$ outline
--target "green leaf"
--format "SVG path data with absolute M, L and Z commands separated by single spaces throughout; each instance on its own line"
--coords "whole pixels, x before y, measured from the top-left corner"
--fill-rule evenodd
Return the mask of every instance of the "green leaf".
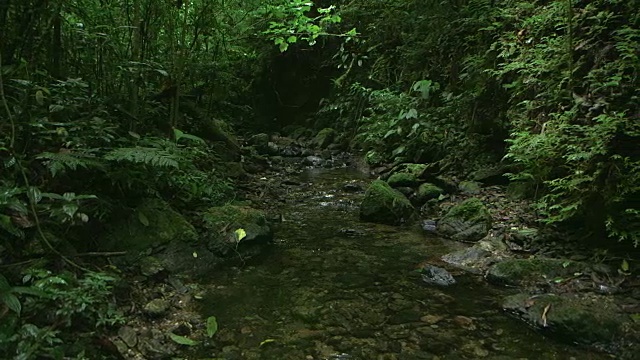
M 244 229 L 240 228 L 234 231 L 235 235 L 238 242 L 240 241 L 247 236 L 246 232 Z
M 137 212 L 138 216 L 138 221 L 139 219 L 140 223 L 146 227 L 149 226 L 150 223 L 148 219 L 145 214 L 141 211 L 138 210 Z
M 297 36 L 292 36 L 294 35 L 287 37 L 287 43 L 288 43 L 292 44 L 297 42 Z
M 206 330 L 208 337 L 213 337 L 211 336 L 215 335 L 218 330 L 218 325 L 217 320 L 215 316 L 211 316 L 207 318 L 206 325 Z
M 627 272 L 629 271 L 629 265 L 627 261 L 625 260 L 627 259 L 623 259 L 622 264 L 621 262 L 621 267 L 622 271 Z
M 32 202 L 36 204 L 40 202 L 42 199 L 42 195 L 41 190 L 36 187 L 32 186 L 28 189 L 27 193 L 28 197 Z
M 19 316 L 21 312 L 21 304 L 18 298 L 14 295 L 10 293 L 2 293 L 4 294 L 0 294 L 0 302 L 4 303 L 9 309 L 13 311 Z
M 265 339 L 264 341 L 260 342 L 259 346 L 262 346 L 266 344 L 272 343 L 276 341 L 275 339 Z
M 171 340 L 178 344 L 183 345 L 190 346 L 194 346 L 199 344 L 199 342 L 193 340 L 186 337 L 177 335 L 173 333 L 169 332 L 168 334 Z

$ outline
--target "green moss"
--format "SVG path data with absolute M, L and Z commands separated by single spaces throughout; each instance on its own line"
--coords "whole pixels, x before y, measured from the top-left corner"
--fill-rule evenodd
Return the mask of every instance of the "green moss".
M 193 226 L 180 214 L 174 210 L 165 202 L 159 199 L 149 199 L 142 202 L 131 215 L 126 218 L 116 221 L 108 228 L 108 234 L 101 245 L 107 250 L 120 251 L 142 250 L 172 241 L 182 241 L 186 242 L 195 241 L 198 236 Z
M 263 212 L 246 206 L 224 205 L 226 206 L 215 207 L 209 208 L 203 215 L 203 220 L 208 227 L 221 229 L 232 226 L 236 226 L 240 227 L 244 224 L 250 223 L 254 223 L 258 225 L 263 225 L 267 223 L 266 218 Z
M 471 198 L 453 207 L 445 216 L 446 217 L 460 218 L 466 221 L 472 222 L 488 220 L 491 221 L 491 216 L 490 214 L 482 202 L 482 201 L 476 198 Z
M 401 187 L 410 187 L 414 186 L 419 182 L 415 175 L 408 173 L 396 173 L 391 175 L 387 181 L 390 186 L 394 188 Z
M 444 194 L 444 190 L 437 186 L 433 184 L 429 183 L 423 183 L 418 187 L 417 195 L 419 202 L 423 203 L 429 200 L 433 199 L 437 199 L 440 195 Z
M 620 338 L 624 324 L 628 322 L 627 318 L 617 313 L 615 307 L 611 302 L 604 298 L 599 299 L 574 297 L 547 294 L 534 297 L 528 294 L 518 294 L 505 298 L 504 308 L 514 313 L 527 322 L 535 326 L 548 329 L 561 339 L 573 343 L 610 345 L 612 341 Z
M 575 273 L 587 271 L 588 266 L 583 263 L 561 259 L 539 258 L 531 259 L 511 259 L 503 261 L 492 266 L 489 270 L 487 277 L 492 282 L 509 285 L 520 285 L 529 283 L 554 281 L 554 279 L 571 277 Z
M 408 221 L 413 218 L 415 211 L 409 200 L 401 193 L 391 187 L 385 182 L 381 180 L 374 180 L 367 190 L 363 201 L 360 208 L 360 218 L 365 221 L 388 224 L 398 224 Z

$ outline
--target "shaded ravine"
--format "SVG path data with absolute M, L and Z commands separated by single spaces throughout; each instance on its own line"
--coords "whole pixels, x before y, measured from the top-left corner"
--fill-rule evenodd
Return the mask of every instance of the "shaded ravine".
M 492 288 L 474 276 L 453 272 L 459 282 L 451 287 L 441 288 L 423 285 L 417 270 L 425 260 L 436 264 L 440 256 L 463 245 L 436 238 L 428 238 L 416 228 L 401 228 L 358 222 L 358 205 L 363 193 L 348 193 L 343 190 L 344 184 L 353 179 L 366 183 L 362 174 L 347 169 L 321 170 L 313 169 L 300 175 L 301 186 L 291 186 L 282 210 L 283 221 L 277 228 L 276 244 L 265 253 L 246 262 L 243 266 L 215 271 L 206 281 L 208 289 L 201 311 L 204 316 L 217 316 L 219 332 L 199 350 L 199 355 L 219 359 L 361 359 L 534 359 L 604 359 L 608 356 L 554 342 L 504 314 L 499 307 L 499 300 L 506 290 Z

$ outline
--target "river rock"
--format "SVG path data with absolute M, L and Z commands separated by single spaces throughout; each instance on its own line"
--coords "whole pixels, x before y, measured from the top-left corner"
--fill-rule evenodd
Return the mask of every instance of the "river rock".
M 496 237 L 489 235 L 472 246 L 467 248 L 452 252 L 441 257 L 444 262 L 475 274 L 484 274 L 491 265 L 510 256 L 507 251 L 507 247 L 502 241 L 501 237 Z
M 336 137 L 337 133 L 334 129 L 330 128 L 325 128 L 320 130 L 311 142 L 313 146 L 322 149 L 326 148 L 333 142 Z
M 411 220 L 414 216 L 415 210 L 409 200 L 403 194 L 392 188 L 385 182 L 381 180 L 374 180 L 370 185 L 365 194 L 363 202 L 361 203 L 359 215 L 361 220 L 370 222 L 395 225 Z
M 492 223 L 492 219 L 490 214 L 484 205 L 479 199 L 471 198 L 453 207 L 449 211 L 438 223 L 438 232 L 445 236 L 449 237 L 454 240 L 466 242 L 475 242 L 485 237 L 491 228 Z
M 305 165 L 317 167 L 322 165 L 324 163 L 324 159 L 323 159 L 320 157 L 311 155 L 304 158 L 303 163 Z
M 503 303 L 503 309 L 531 325 L 548 332 L 561 340 L 571 343 L 578 343 L 588 345 L 595 345 L 602 348 L 611 349 L 620 344 L 625 342 L 624 340 L 637 331 L 638 326 L 626 315 L 622 314 L 610 297 L 592 294 L 584 295 L 573 295 L 565 294 L 561 295 L 549 294 L 536 295 L 532 296 L 528 294 L 516 294 L 506 298 Z
M 507 166 L 501 164 L 496 166 L 483 168 L 476 171 L 471 174 L 470 178 L 474 181 L 480 182 L 485 185 L 506 185 L 509 183 L 509 179 L 503 175 L 508 172 Z
M 254 147 L 257 152 L 263 154 L 268 154 L 269 152 L 269 144 L 270 140 L 269 135 L 268 135 L 264 133 L 259 133 L 261 134 L 256 134 L 252 136 L 248 139 L 248 144 L 249 144 Z
M 423 204 L 430 200 L 434 199 L 438 199 L 440 196 L 444 194 L 444 190 L 441 188 L 431 183 L 422 183 L 418 188 L 416 195 L 416 202 L 419 204 Z
M 542 283 L 549 283 L 555 280 L 563 280 L 573 276 L 577 273 L 582 273 L 589 270 L 588 264 L 564 259 L 540 258 L 529 258 L 527 259 L 508 259 L 497 263 L 491 266 L 488 271 L 486 276 L 487 280 L 493 283 L 498 284 L 514 286 L 531 285 Z
M 427 264 L 428 265 L 423 266 L 420 271 L 422 275 L 422 280 L 426 283 L 431 285 L 446 286 L 452 285 L 456 283 L 454 277 L 446 270 L 442 268 Z
M 477 182 L 473 181 L 463 181 L 458 184 L 458 188 L 461 193 L 471 195 L 475 195 L 480 194 L 481 190 L 481 184 Z
M 144 313 L 150 316 L 157 317 L 164 315 L 168 310 L 170 306 L 170 301 L 163 299 L 154 299 L 147 303 L 143 308 Z
M 409 173 L 400 172 L 392 174 L 388 179 L 387 182 L 391 187 L 396 188 L 406 187 L 410 188 L 415 186 L 420 182 L 415 174 Z
M 431 234 L 435 234 L 437 229 L 437 222 L 433 220 L 423 220 L 421 223 L 421 228 L 427 233 Z
M 268 243 L 273 239 L 273 232 L 264 212 L 246 206 L 227 205 L 223 206 L 209 208 L 202 216 L 203 222 L 205 229 L 205 235 L 208 239 L 207 244 L 207 248 L 213 252 L 225 256 L 244 252 L 255 253 L 249 247 L 255 246 L 259 247 Z

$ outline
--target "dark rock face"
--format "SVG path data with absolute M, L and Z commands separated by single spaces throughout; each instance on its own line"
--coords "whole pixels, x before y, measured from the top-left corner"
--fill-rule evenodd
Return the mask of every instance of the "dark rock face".
M 441 286 L 449 286 L 455 284 L 456 282 L 453 276 L 446 270 L 442 268 L 426 264 L 420 271 L 422 275 L 422 280 L 427 284 Z
M 370 185 L 365 194 L 364 199 L 360 207 L 360 219 L 364 221 L 393 225 L 404 223 L 412 219 L 415 214 L 415 210 L 409 200 L 401 193 L 393 189 L 385 182 L 381 180 L 375 180 Z
M 327 148 L 331 144 L 332 144 L 336 137 L 337 133 L 334 129 L 330 128 L 325 128 L 321 130 L 317 134 L 312 141 L 312 145 L 318 148 L 323 149 Z
M 473 198 L 467 200 L 460 204 L 453 207 L 438 223 L 438 232 L 445 236 L 449 237 L 454 240 L 466 242 L 475 242 L 485 237 L 491 228 L 492 222 L 491 216 L 486 208 L 480 200 Z

